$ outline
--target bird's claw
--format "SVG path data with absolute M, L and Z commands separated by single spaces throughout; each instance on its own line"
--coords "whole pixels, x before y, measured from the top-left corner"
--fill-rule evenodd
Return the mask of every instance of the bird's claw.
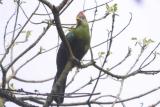
M 81 64 L 79 60 L 75 57 L 73 57 L 72 60 L 73 64 L 80 68 L 81 68 Z

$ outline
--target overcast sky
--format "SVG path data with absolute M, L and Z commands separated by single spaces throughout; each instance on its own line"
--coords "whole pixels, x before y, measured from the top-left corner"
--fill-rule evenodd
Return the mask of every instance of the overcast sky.
M 160 11 L 159 13 L 160 7 L 160 0 L 120 0 L 114 0 L 111 4 L 118 3 L 118 13 L 119 15 L 116 20 L 115 34 L 127 24 L 129 20 L 130 16 L 129 12 L 131 12 L 133 16 L 133 19 L 130 25 L 126 30 L 119 38 L 115 40 L 116 42 L 113 47 L 113 54 L 116 57 L 111 61 L 109 66 L 115 63 L 115 61 L 120 59 L 124 56 L 127 51 L 128 47 L 134 47 L 133 43 L 130 39 L 133 37 L 137 37 L 138 39 L 142 39 L 145 37 L 152 38 L 157 44 L 160 40 Z M 18 76 L 25 79 L 44 79 L 50 77 L 55 74 L 56 68 L 55 59 L 56 51 L 52 51 L 39 57 L 30 64 L 22 69 L 22 72 L 18 73 Z M 159 86 L 160 81 L 157 75 L 153 80 L 152 76 L 145 77 L 141 76 L 137 76 L 126 81 L 124 86 L 124 90 L 122 94 L 122 98 L 130 97 L 142 93 L 147 90 L 152 89 L 157 86 Z M 0 34 L 0 53 L 3 53 L 3 47 L 1 47 L 3 43 L 2 39 L 3 37 L 5 25 L 7 21 L 11 14 L 15 11 L 13 2 L 10 2 L 13 0 L 3 0 L 3 5 L 0 5 L 0 29 L 1 27 Z M 79 0 L 81 1 L 76 4 L 71 6 L 61 17 L 62 23 L 75 23 L 75 17 L 79 11 L 83 9 L 83 0 Z M 29 91 L 33 91 L 34 89 L 38 89 L 42 92 L 50 92 L 50 87 L 52 86 L 51 81 L 45 84 L 41 84 L 27 85 L 25 83 L 17 82 L 15 86 L 17 89 L 24 87 L 23 88 Z M 48 49 L 56 45 L 58 40 L 57 39 L 57 35 L 55 32 L 53 35 L 54 28 L 51 28 L 47 34 L 49 34 L 40 42 L 39 46 L 43 46 L 43 48 Z M 93 45 L 104 40 L 106 29 L 101 29 L 101 26 L 105 25 L 103 21 L 99 22 L 94 28 L 95 29 L 91 44 Z M 146 106 L 155 102 L 157 102 L 153 100 L 159 98 L 160 91 L 159 94 L 152 94 L 152 100 L 148 97 L 145 99 L 140 99 L 126 104 L 130 105 L 126 107 L 141 107 L 140 102 L 144 102 Z M 102 91 L 107 90 L 106 94 L 118 92 L 119 88 L 119 83 L 115 82 L 111 77 L 106 83 L 101 82 L 102 86 L 106 85 L 109 86 Z M 31 4 L 29 9 L 28 3 L 24 4 L 25 9 L 28 14 L 33 11 L 37 4 L 36 0 L 27 0 Z M 41 32 L 43 27 L 38 27 L 35 25 L 29 26 L 26 28 L 30 30 L 37 29 L 33 31 L 33 38 L 36 38 Z M 94 0 L 86 0 L 86 8 L 95 6 Z M 91 12 L 86 12 L 87 19 L 93 18 L 93 11 Z M 90 75 L 88 76 L 80 73 L 78 78 L 86 78 L 86 80 L 89 80 Z M 159 67 L 160 61 L 156 64 L 150 68 L 156 69 L 160 68 Z M 97 13 L 97 17 L 102 15 L 104 12 L 100 9 Z M 106 0 L 97 0 L 99 5 L 106 2 Z M 24 20 L 26 20 L 23 16 L 19 22 L 19 23 L 23 23 Z M 91 74 L 93 77 L 99 73 L 97 72 Z M 77 83 L 80 83 L 80 79 L 76 79 Z M 54 0 L 58 5 L 59 0 Z M 74 85 L 67 90 L 72 90 Z M 9 26 L 9 29 L 13 29 L 13 26 Z M 23 47 L 15 49 L 17 51 L 22 48 Z M 35 21 L 42 20 L 37 18 Z M 86 58 L 91 54 L 87 54 Z M 101 91 L 101 87 L 97 90 Z M 39 72 L 43 70 L 45 72 Z M 34 51 L 30 53 L 35 53 Z M 17 65 L 21 63 L 20 61 Z M 65 28 L 65 32 L 67 31 Z M 117 46 L 121 45 L 121 47 Z M 151 46 L 154 47 L 155 45 Z M 122 69 L 125 70 L 126 68 Z M 149 83 L 149 88 L 148 86 Z M 34 64 L 34 68 L 33 67 Z M 34 69 L 34 73 L 33 70 Z

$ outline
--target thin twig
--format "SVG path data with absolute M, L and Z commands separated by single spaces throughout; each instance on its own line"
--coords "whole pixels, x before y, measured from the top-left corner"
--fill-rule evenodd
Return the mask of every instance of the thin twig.
M 92 9 L 98 8 L 107 4 L 113 1 L 114 0 L 111 0 L 107 2 L 100 5 L 98 5 L 94 7 L 83 10 L 85 11 L 94 10 Z
M 18 61 L 16 60 L 19 60 L 24 54 L 25 56 L 25 52 L 26 53 L 30 50 L 38 43 L 48 30 L 50 28 L 50 24 L 48 24 L 48 25 L 44 30 L 40 36 L 38 37 L 36 41 L 27 48 L 18 56 L 11 62 L 13 63 L 10 63 L 10 64 L 7 68 L 6 70 L 8 71 L 12 65 L 16 62 Z
M 110 71 L 117 67 L 127 60 L 127 59 L 131 54 L 131 49 L 129 47 L 128 52 L 124 58 L 119 62 L 115 65 L 113 66 L 109 69 Z
M 159 46 L 160 45 L 160 41 L 156 46 L 150 53 L 144 60 L 140 66 L 140 68 L 144 66 L 143 65 L 153 53 Z
M 106 40 L 107 41 L 104 41 L 96 45 L 92 46 L 92 48 L 95 48 L 109 41 L 111 40 L 109 39 L 113 39 L 120 35 L 130 24 L 132 20 L 132 14 L 130 12 L 130 19 L 126 26 L 119 32 L 111 38 Z
M 49 78 L 41 80 L 27 80 L 14 76 L 14 78 L 12 78 L 22 82 L 29 83 L 40 83 L 47 82 L 54 79 L 54 77 Z
M 112 17 L 112 26 L 109 39 L 110 39 L 109 43 L 108 44 L 108 48 L 107 53 L 104 60 L 101 68 L 103 68 L 106 63 L 108 56 L 109 56 L 112 44 L 112 39 L 111 39 L 113 35 L 114 28 L 115 18 L 115 14 L 113 14 Z M 99 74 L 93 89 L 92 92 L 93 94 L 98 84 L 102 71 L 101 69 L 99 73 Z M 88 100 L 88 102 L 89 102 L 92 96 L 90 96 Z M 95 65 L 95 64 L 94 63 L 94 65 Z
M 18 99 L 11 93 L 6 90 L 4 90 L 0 89 L 0 96 L 7 99 L 12 102 L 13 102 L 18 105 L 24 107 L 38 107 L 34 105 L 33 105 Z
M 14 37 L 14 41 L 13 39 L 12 41 L 6 50 L 6 51 L 0 61 L 0 63 L 2 63 L 4 59 L 5 59 L 11 48 L 21 33 L 28 23 L 34 14 L 38 9 L 39 7 L 39 3 L 37 7 L 38 8 L 36 8 L 28 19 L 25 23 L 17 34 L 15 38 Z
M 14 12 L 10 17 L 7 22 L 5 28 L 3 39 L 4 39 L 3 42 L 4 48 L 6 52 L 6 38 L 8 25 L 11 20 L 15 14 L 17 12 Z

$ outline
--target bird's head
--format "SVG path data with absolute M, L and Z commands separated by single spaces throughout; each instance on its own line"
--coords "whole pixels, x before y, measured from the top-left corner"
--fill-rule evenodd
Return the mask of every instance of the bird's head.
M 83 11 L 79 12 L 76 18 L 77 21 L 77 25 L 79 25 L 87 22 L 87 20 L 85 16 Z

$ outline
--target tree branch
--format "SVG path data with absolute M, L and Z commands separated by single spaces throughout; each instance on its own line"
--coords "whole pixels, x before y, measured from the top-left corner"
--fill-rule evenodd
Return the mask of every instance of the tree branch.
M 26 54 L 24 53 L 26 53 L 30 50 L 38 43 L 48 30 L 49 29 L 51 25 L 49 23 L 48 25 L 44 30 L 42 33 L 33 44 L 32 44 L 18 56 L 17 56 L 7 68 L 6 70 L 8 71 L 13 64 L 24 55 Z
M 19 78 L 15 76 L 14 77 L 13 79 L 23 82 L 28 83 L 40 83 L 47 82 L 54 79 L 54 77 L 52 77 L 42 80 L 25 80 L 21 78 Z
M 59 17 L 60 13 L 59 13 L 61 9 L 65 6 L 68 1 L 69 0 L 63 0 L 58 7 L 55 6 L 48 2 L 44 0 L 40 0 L 41 2 L 48 6 L 51 10 L 54 16 L 55 26 L 56 24 L 57 31 L 62 41 L 68 50 L 69 54 L 69 62 L 70 60 L 69 64 L 71 64 L 70 67 L 74 66 L 72 64 L 74 61 L 79 63 L 79 62 L 75 56 L 73 55 L 72 50 L 68 41 L 65 36 L 65 35 L 61 26 L 60 18 Z M 53 96 L 52 96 L 56 89 L 53 88 L 55 88 L 53 85 L 51 92 L 51 94 L 47 97 L 46 104 L 45 102 L 44 107 L 48 107 L 52 102 L 53 100 Z M 67 74 L 68 74 L 69 71 L 64 71 L 60 78 L 58 79 L 55 85 L 60 85 L 61 81 L 62 81 L 64 76 Z
M 35 106 L 25 102 L 21 100 L 19 100 L 10 92 L 9 91 L 0 89 L 0 96 L 9 100 L 10 101 L 11 101 L 20 106 L 25 107 L 37 107 L 39 106 Z

